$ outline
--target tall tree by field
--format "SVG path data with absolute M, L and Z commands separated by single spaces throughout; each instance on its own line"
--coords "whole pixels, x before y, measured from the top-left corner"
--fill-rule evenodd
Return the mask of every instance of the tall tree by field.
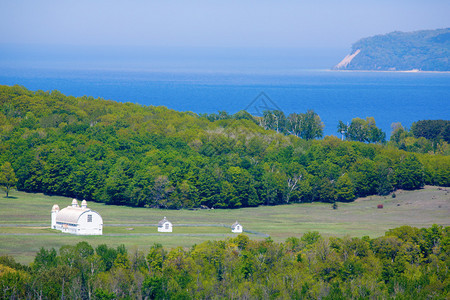
M 402 158 L 399 163 L 397 169 L 396 167 L 396 172 L 397 184 L 399 188 L 408 189 L 408 190 L 417 189 L 423 187 L 424 176 L 423 167 L 419 160 L 417 159 L 415 155 L 409 155 Z
M 339 177 L 339 178 L 336 183 L 336 197 L 338 201 L 346 202 L 350 202 L 356 198 L 353 184 L 350 178 L 347 173 L 346 173 Z
M 6 196 L 8 199 L 10 190 L 14 188 L 15 187 L 18 180 L 17 179 L 14 171 L 10 163 L 6 161 L 0 169 L 0 187 L 6 192 Z

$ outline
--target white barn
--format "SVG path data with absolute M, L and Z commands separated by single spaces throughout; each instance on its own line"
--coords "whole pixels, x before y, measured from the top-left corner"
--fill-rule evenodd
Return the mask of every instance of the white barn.
M 243 232 L 243 228 L 241 224 L 240 224 L 236 221 L 231 227 L 232 232 L 235 233 L 241 233 Z
M 172 228 L 173 226 L 171 222 L 166 219 L 168 218 L 164 217 L 158 224 L 158 232 L 172 232 Z
M 99 213 L 88 208 L 86 200 L 83 200 L 80 207 L 77 200 L 73 198 L 72 205 L 60 210 L 57 204 L 53 205 L 51 213 L 51 228 L 59 230 L 65 233 L 69 233 L 79 235 L 102 235 L 103 220 Z

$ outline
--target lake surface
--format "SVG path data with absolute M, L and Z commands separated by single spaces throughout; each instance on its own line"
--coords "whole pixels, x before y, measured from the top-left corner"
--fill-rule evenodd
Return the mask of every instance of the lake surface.
M 324 131 L 325 135 L 339 135 L 336 131 L 338 121 L 350 122 L 352 118 L 374 117 L 377 124 L 389 136 L 391 131 L 390 127 L 393 122 L 400 122 L 409 128 L 413 122 L 425 119 L 450 119 L 450 73 L 354 72 L 338 72 L 322 70 L 304 70 L 266 74 L 264 72 L 252 73 L 176 72 L 150 72 L 139 70 L 99 70 L 79 69 L 75 70 L 35 68 L 15 68 L 1 67 L 0 72 L 0 84 L 7 85 L 20 84 L 31 90 L 58 90 L 67 95 L 80 96 L 86 95 L 124 102 L 131 102 L 146 105 L 162 105 L 175 110 L 199 113 L 212 113 L 222 110 L 232 113 L 245 109 L 256 115 L 266 108 L 280 108 L 286 115 L 292 112 L 304 113 L 310 108 L 318 113 L 325 125 Z M 265 105 L 261 105 L 261 94 Z

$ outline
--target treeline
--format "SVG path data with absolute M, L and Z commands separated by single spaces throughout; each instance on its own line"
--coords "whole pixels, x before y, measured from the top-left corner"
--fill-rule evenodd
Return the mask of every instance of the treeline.
M 292 113 L 287 116 L 281 110 L 265 110 L 261 116 L 253 116 L 245 111 L 241 111 L 233 115 L 230 115 L 224 111 L 219 111 L 219 113 L 205 114 L 199 116 L 207 119 L 212 122 L 220 120 L 237 120 L 244 119 L 249 120 L 267 130 L 272 130 L 285 135 L 293 135 L 308 140 L 322 138 L 324 125 L 319 115 L 312 110 L 309 110 L 305 113 Z M 343 122 L 339 120 L 338 127 L 338 131 L 346 140 L 373 143 L 386 143 L 386 134 L 381 129 L 377 127 L 373 117 L 368 117 L 364 120 L 360 118 L 353 118 L 351 123 L 347 125 Z
M 210 121 L 225 120 L 229 119 L 236 120 L 244 119 L 252 121 L 267 130 L 273 130 L 278 133 L 282 133 L 286 135 L 293 135 L 308 140 L 319 138 L 323 137 L 323 131 L 324 125 L 319 116 L 319 115 L 312 110 L 309 110 L 305 113 L 292 113 L 287 116 L 281 110 L 265 110 L 262 116 L 253 116 L 245 111 L 241 111 L 233 115 L 230 115 L 224 111 L 221 111 L 217 114 L 214 113 L 210 114 L 200 114 L 200 117 L 206 118 Z
M 12 257 L 0 256 L 0 299 L 7 299 L 392 299 L 449 299 L 449 277 L 450 227 L 434 226 L 420 229 L 405 226 L 390 230 L 382 237 L 371 239 L 367 237 L 359 238 L 326 238 L 315 232 L 306 233 L 300 238 L 292 237 L 279 244 L 268 238 L 262 241 L 253 241 L 243 234 L 226 240 L 205 242 L 188 249 L 176 248 L 168 251 L 159 244 L 155 244 L 145 251 L 129 250 L 122 246 L 116 248 L 100 245 L 95 249 L 86 242 L 63 246 L 58 250 L 41 248 L 30 266 L 20 265 Z
M 410 130 L 402 126 L 401 123 L 392 123 L 391 127 L 392 131 L 390 141 L 386 142 L 386 133 L 376 126 L 375 118 L 371 117 L 363 119 L 357 117 L 346 123 L 340 120 L 337 125 L 337 133 L 341 135 L 342 140 L 370 143 L 386 144 L 410 152 L 439 154 L 450 155 L 450 148 L 448 144 L 450 141 L 450 121 L 446 120 L 421 120 L 413 123 Z M 200 114 L 200 117 L 205 118 L 212 122 L 222 120 L 249 120 L 267 130 L 272 130 L 287 135 L 293 135 L 308 140 L 322 138 L 324 125 L 319 115 L 312 110 L 309 110 L 305 113 L 292 113 L 287 116 L 280 110 L 265 110 L 261 116 L 253 116 L 245 111 L 239 111 L 238 113 L 231 115 L 224 111 L 210 114 Z
M 450 155 L 450 149 L 448 143 L 450 143 L 450 121 L 446 120 L 422 120 L 413 123 L 410 130 L 402 126 L 402 123 L 392 123 L 392 132 L 390 142 L 394 146 L 406 151 L 424 153 L 440 153 Z
M 31 91 L 19 86 L 0 86 L 0 166 L 6 166 L 10 163 L 17 179 L 16 185 L 19 190 L 66 196 L 111 204 L 166 208 L 185 208 L 205 206 L 219 208 L 227 208 L 318 201 L 351 201 L 357 197 L 377 194 L 386 195 L 397 189 L 417 189 L 426 184 L 450 186 L 450 156 L 408 153 L 389 146 L 341 140 L 333 136 L 319 140 L 300 138 L 293 134 L 284 134 L 261 127 L 260 120 L 244 112 L 210 121 L 207 116 L 199 116 L 190 112 L 178 112 L 162 107 L 145 106 L 84 97 L 65 96 L 58 92 Z M 311 111 L 297 116 L 299 120 L 310 120 L 317 123 L 318 117 Z

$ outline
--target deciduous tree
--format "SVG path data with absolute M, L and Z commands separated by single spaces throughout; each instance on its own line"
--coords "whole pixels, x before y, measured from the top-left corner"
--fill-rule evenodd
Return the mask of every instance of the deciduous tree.
M 367 117 L 365 120 L 360 118 L 354 118 L 349 126 L 348 126 L 346 134 L 346 138 L 352 141 L 366 142 L 371 143 L 381 143 L 385 142 L 386 135 L 382 130 L 377 127 L 375 121 L 373 117 Z M 345 129 L 345 128 L 342 122 L 340 122 L 337 129 Z
M 347 173 L 346 173 L 341 176 L 338 179 L 336 183 L 336 197 L 338 201 L 347 202 L 349 202 L 355 199 L 355 191 L 354 186 L 350 178 Z
M 15 173 L 10 163 L 9 162 L 5 162 L 1 168 L 0 171 L 0 187 L 6 192 L 6 196 L 8 199 L 10 190 L 16 186 L 17 180 Z

